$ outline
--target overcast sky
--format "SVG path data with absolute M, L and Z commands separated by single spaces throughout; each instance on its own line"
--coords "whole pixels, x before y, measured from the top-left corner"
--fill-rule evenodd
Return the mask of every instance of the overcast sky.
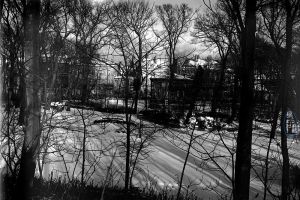
M 195 9 L 201 7 L 205 7 L 201 5 L 203 5 L 203 0 L 149 0 L 147 1 L 152 2 L 156 4 L 157 5 L 170 3 L 168 4 L 176 4 L 187 3 L 191 8 Z M 91 0 L 93 1 L 100 2 L 105 0 Z M 213 0 L 211 1 L 216 1 L 214 0 Z
M 195 9 L 201 7 L 202 3 L 203 4 L 202 0 L 149 0 L 149 2 L 153 2 L 158 5 L 160 4 L 164 4 L 168 3 L 173 4 L 177 4 L 186 3 L 191 7 Z
M 208 55 L 215 55 L 216 53 L 216 49 L 212 48 L 208 48 L 208 47 L 202 44 L 193 44 L 192 41 L 192 36 L 189 34 L 191 33 L 187 33 L 182 36 L 183 40 L 181 40 L 177 47 L 177 51 L 180 52 L 190 52 L 194 51 L 195 54 L 199 54 L 201 57 L 205 57 Z M 203 2 L 203 0 L 144 0 L 156 4 L 154 5 L 169 4 L 173 4 L 173 5 L 177 4 L 186 3 L 194 10 L 199 9 L 200 7 L 200 12 L 204 12 L 205 8 L 205 6 Z M 104 0 L 93 0 L 91 1 L 99 2 L 106 1 Z M 212 3 L 216 2 L 216 0 L 211 0 Z M 117 1 L 119 0 L 115 0 L 113 1 Z M 206 0 L 207 2 L 210 0 Z M 136 0 L 131 0 L 134 1 Z M 193 26 L 192 24 L 191 27 Z

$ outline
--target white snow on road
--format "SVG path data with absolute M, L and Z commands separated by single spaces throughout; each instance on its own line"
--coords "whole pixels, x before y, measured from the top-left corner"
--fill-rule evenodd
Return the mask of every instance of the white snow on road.
M 113 161 L 110 183 L 124 185 L 125 157 L 125 151 L 124 144 L 126 135 L 121 131 L 117 131 L 124 125 L 118 124 L 93 124 L 94 120 L 112 114 L 106 114 L 97 112 L 87 111 L 80 112 L 73 108 L 70 112 L 63 112 L 57 115 L 53 122 L 58 127 L 51 131 L 50 140 L 46 162 L 43 172 L 44 178 L 49 178 L 52 171 L 54 179 L 60 177 L 66 180 L 70 180 L 73 178 L 81 179 L 82 153 L 82 145 L 84 128 L 82 118 L 87 125 L 87 138 L 85 172 L 85 180 L 99 185 L 103 184 L 114 151 L 117 151 L 116 156 Z M 183 180 L 183 192 L 193 192 L 202 198 L 206 199 L 209 197 L 213 199 L 225 194 L 230 195 L 231 190 L 232 164 L 231 156 L 229 152 L 233 152 L 235 148 L 235 138 L 233 133 L 225 131 L 219 134 L 214 132 L 208 133 L 204 131 L 195 131 L 194 135 L 196 138 L 193 144 L 186 168 Z M 176 192 L 178 185 L 186 153 L 187 145 L 190 137 L 181 130 L 172 129 L 166 132 L 160 131 L 152 131 L 155 137 L 148 149 L 149 149 L 149 156 L 142 155 L 138 158 L 142 158 L 136 167 L 132 183 L 136 186 L 148 188 L 154 188 L 157 190 L 165 189 Z M 267 151 L 268 137 L 258 137 L 262 135 L 267 136 L 264 129 L 255 129 L 253 139 L 253 163 L 259 163 L 263 164 Z M 263 185 L 259 179 L 255 178 L 256 174 L 252 171 L 251 188 L 250 194 L 253 198 L 258 195 L 257 199 L 260 199 L 263 191 Z M 299 156 L 295 153 L 300 150 L 299 145 L 290 141 L 289 143 L 292 162 L 299 162 Z M 270 159 L 274 161 L 276 155 L 279 154 L 277 142 L 273 142 L 271 146 L 271 155 Z M 143 139 L 137 139 L 137 134 L 131 139 L 139 144 Z M 273 187 L 278 189 L 279 183 L 275 181 Z M 260 166 L 254 166 L 254 169 L 261 172 Z M 208 156 L 209 154 L 217 162 L 213 162 Z M 264 124 L 258 125 L 263 128 L 268 129 Z M 148 127 L 151 126 L 150 122 L 144 122 Z M 151 133 L 151 127 L 146 130 Z M 277 163 L 271 162 L 272 167 Z M 280 173 L 273 169 L 273 173 Z M 135 117 L 133 121 L 138 121 Z M 138 133 L 134 131 L 133 135 Z M 220 139 L 221 135 L 223 140 Z

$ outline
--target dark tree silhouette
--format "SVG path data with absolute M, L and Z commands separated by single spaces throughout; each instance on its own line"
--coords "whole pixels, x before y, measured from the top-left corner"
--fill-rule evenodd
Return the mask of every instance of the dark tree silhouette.
M 248 0 L 240 2 L 235 0 L 225 0 L 229 13 L 235 23 L 237 31 L 239 35 L 241 52 L 241 94 L 239 116 L 239 125 L 237 141 L 237 150 L 235 172 L 234 199 L 238 200 L 245 199 L 249 199 L 250 176 L 251 162 L 252 129 L 253 122 L 254 102 L 254 61 L 255 43 L 256 21 L 256 0 Z M 242 7 L 244 2 L 245 4 L 245 15 L 243 20 L 242 13 Z
M 40 108 L 40 81 L 38 77 L 39 73 L 39 45 L 38 41 L 40 17 L 40 0 L 29 0 L 26 5 L 25 14 L 25 67 L 28 73 L 25 78 L 26 84 L 26 108 L 25 133 L 22 151 L 20 169 L 17 181 L 17 192 L 14 194 L 16 195 L 14 199 L 29 199 L 31 189 L 33 182 L 33 180 L 36 164 L 37 153 L 39 148 L 40 138 L 40 117 L 41 113 Z

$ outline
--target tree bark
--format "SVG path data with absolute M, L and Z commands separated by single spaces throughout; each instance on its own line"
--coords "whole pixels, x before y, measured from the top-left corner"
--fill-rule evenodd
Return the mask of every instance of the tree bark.
M 275 137 L 277 126 L 280 110 L 281 105 L 279 101 L 281 98 L 281 94 L 278 98 L 277 96 L 277 100 L 276 98 L 274 101 L 275 106 L 272 120 L 271 128 L 270 137 L 272 139 L 276 138 Z
M 20 69 L 20 87 L 18 93 L 20 104 L 20 110 L 19 117 L 18 121 L 19 125 L 24 125 L 25 121 L 25 117 L 26 101 L 26 89 L 25 74 L 24 69 Z
M 128 103 L 129 95 L 129 76 L 127 71 L 126 70 L 125 79 L 125 106 L 126 124 L 126 151 L 125 176 L 125 191 L 128 191 L 129 189 L 130 170 L 130 120 Z
M 87 131 L 86 124 L 84 120 L 85 120 L 84 117 L 84 111 L 82 108 L 82 110 L 78 112 L 80 113 L 83 125 L 83 135 L 82 152 L 82 159 L 81 176 L 81 185 L 83 188 L 84 184 L 84 178 L 85 168 L 86 146 L 86 141 Z
M 242 88 L 241 93 L 241 103 L 239 115 L 239 127 L 237 141 L 237 152 L 236 156 L 235 177 L 235 185 L 234 200 L 248 200 L 249 198 L 250 177 L 251 161 L 252 128 L 253 121 L 254 99 L 253 95 L 254 85 L 254 62 L 255 42 L 256 20 L 256 0 L 246 0 L 245 25 L 242 32 L 241 43 L 242 60 L 241 79 Z
M 194 138 L 194 135 L 195 125 L 193 125 L 193 129 L 191 134 L 190 136 L 190 140 L 188 146 L 187 152 L 183 166 L 180 178 L 178 192 L 177 190 L 176 200 L 179 200 L 180 199 L 180 195 L 182 186 L 183 179 L 185 171 L 185 170 L 189 156 L 191 147 L 192 147 L 193 142 Z
M 290 0 L 285 0 L 286 22 L 286 36 L 285 61 L 284 65 L 282 68 L 282 72 L 283 80 L 282 78 L 281 105 L 281 112 L 282 110 L 281 117 L 281 147 L 283 163 L 282 170 L 282 180 L 281 185 L 282 183 L 281 192 L 281 199 L 283 200 L 287 200 L 289 195 L 289 175 L 290 167 L 289 160 L 289 156 L 287 144 L 286 125 L 286 118 L 288 99 L 288 83 L 290 76 L 291 57 L 292 53 L 292 45 L 293 41 L 292 40 L 293 36 L 292 34 L 293 28 L 292 9 Z
M 135 93 L 135 97 L 134 101 L 135 101 L 134 107 L 134 111 L 137 115 L 138 113 L 138 102 L 140 94 L 140 92 L 142 84 L 142 61 L 143 57 L 142 53 L 142 39 L 140 35 L 138 35 L 138 41 L 139 45 L 138 52 L 138 65 L 136 69 L 136 78 Z
M 27 88 L 26 89 L 26 111 L 25 132 L 21 158 L 20 169 L 17 181 L 16 189 L 17 189 L 16 195 L 14 199 L 29 199 L 31 188 L 33 184 L 33 179 L 36 165 L 37 153 L 39 148 L 41 131 L 40 133 L 40 117 L 41 113 L 40 108 L 40 80 L 38 79 L 39 69 L 39 51 L 38 36 L 39 32 L 40 10 L 40 0 L 28 0 L 27 7 L 25 15 L 25 67 L 28 72 L 28 74 L 25 79 Z

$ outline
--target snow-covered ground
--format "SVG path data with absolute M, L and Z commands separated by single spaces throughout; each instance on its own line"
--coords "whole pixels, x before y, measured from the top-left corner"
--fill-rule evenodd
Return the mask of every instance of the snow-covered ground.
M 69 182 L 74 178 L 81 179 L 82 167 L 82 147 L 84 130 L 87 134 L 84 179 L 87 182 L 100 185 L 104 183 L 107 176 L 109 184 L 122 186 L 124 182 L 125 160 L 125 130 L 123 124 L 101 123 L 94 124 L 95 120 L 112 117 L 125 120 L 125 116 L 118 114 L 110 114 L 72 108 L 70 112 L 64 111 L 56 113 L 44 129 L 44 136 L 42 142 L 41 156 L 46 155 L 43 170 L 43 178 L 60 178 Z M 183 180 L 184 188 L 183 193 L 193 193 L 204 199 L 216 199 L 221 196 L 231 195 L 231 188 L 232 168 L 235 157 L 235 139 L 237 131 L 237 124 L 232 124 L 219 132 L 213 131 L 202 131 L 194 130 L 193 135 L 193 142 Z M 183 129 L 165 129 L 157 125 L 131 117 L 133 121 L 143 130 L 141 138 L 138 138 L 139 133 L 136 127 L 132 132 L 131 143 L 138 147 L 143 140 L 148 140 L 144 145 L 148 147 L 142 151 L 132 181 L 134 185 L 159 190 L 164 189 L 176 192 L 178 188 L 178 184 L 186 155 L 186 151 L 192 130 Z M 251 184 L 251 199 L 262 199 L 263 184 L 260 180 L 265 159 L 269 140 L 267 136 L 270 129 L 269 125 L 256 122 L 254 128 L 252 161 L 253 165 Z M 270 178 L 271 190 L 276 193 L 280 191 L 280 168 L 278 164 L 280 160 L 280 142 L 279 137 L 271 143 L 270 160 Z M 289 140 L 290 158 L 292 163 L 299 163 L 300 159 L 298 154 L 300 147 L 297 142 Z M 113 167 L 108 171 L 111 161 Z M 37 167 L 37 176 L 39 172 Z

